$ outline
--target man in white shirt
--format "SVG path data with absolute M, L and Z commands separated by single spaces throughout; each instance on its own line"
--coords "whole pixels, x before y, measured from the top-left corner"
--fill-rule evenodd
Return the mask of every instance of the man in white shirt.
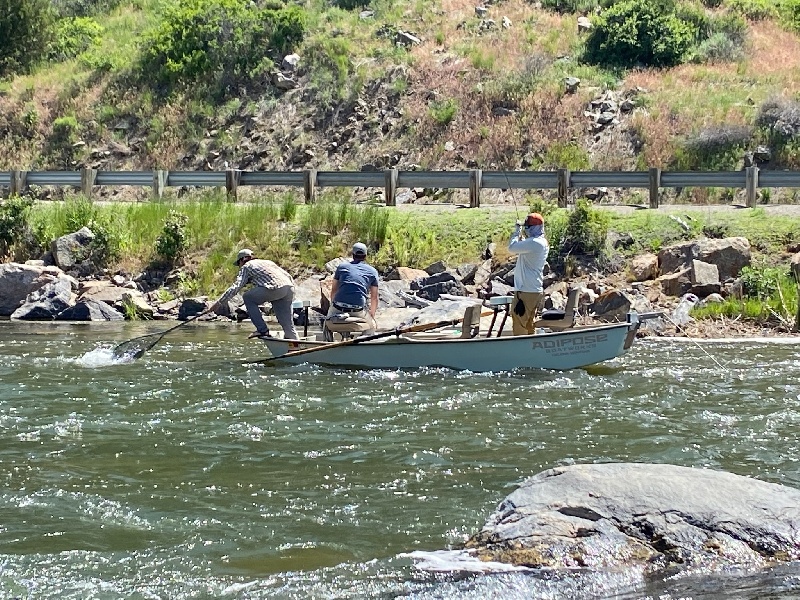
M 508 247 L 509 252 L 518 255 L 514 273 L 515 294 L 512 309 L 512 323 L 514 335 L 534 334 L 535 330 L 534 323 L 543 295 L 543 270 L 549 251 L 549 245 L 544 234 L 543 217 L 538 213 L 530 213 L 522 224 L 518 221 Z

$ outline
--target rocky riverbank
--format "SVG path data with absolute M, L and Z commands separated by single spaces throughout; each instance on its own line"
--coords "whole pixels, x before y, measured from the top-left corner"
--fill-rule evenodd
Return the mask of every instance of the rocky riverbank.
M 570 273 L 546 272 L 544 309 L 564 310 L 570 290 L 577 289 L 576 322 L 582 324 L 621 321 L 630 310 L 664 315 L 643 328 L 642 335 L 675 335 L 710 338 L 789 335 L 794 333 L 793 307 L 787 307 L 767 325 L 736 318 L 695 321 L 687 313 L 696 304 L 721 302 L 728 297 L 742 297 L 744 291 L 740 275 L 743 268 L 751 263 L 751 244 L 744 236 L 719 239 L 702 238 L 664 248 L 658 252 L 639 255 L 610 273 L 602 273 L 587 260 L 575 260 Z M 37 260 L 0 264 L 0 315 L 23 320 L 71 320 L 186 319 L 207 310 L 214 299 L 202 295 L 186 298 L 174 297 L 173 287 L 184 277 L 180 269 L 135 273 L 99 271 L 88 258 L 93 232 L 86 228 L 53 241 L 50 252 Z M 400 266 L 382 274 L 378 323 L 381 328 L 392 328 L 409 321 L 422 309 L 438 318 L 454 318 L 453 311 L 462 310 L 465 302 L 489 303 L 492 297 L 512 295 L 514 258 L 500 259 L 493 244 L 488 244 L 478 261 L 455 266 L 437 262 L 423 270 Z M 296 300 L 307 304 L 311 310 L 296 309 L 297 323 L 317 325 L 328 307 L 332 272 L 344 257 L 328 262 L 322 271 L 296 280 Z M 208 318 L 240 320 L 247 318 L 239 297 Z M 797 255 L 791 261 L 792 268 L 800 262 Z

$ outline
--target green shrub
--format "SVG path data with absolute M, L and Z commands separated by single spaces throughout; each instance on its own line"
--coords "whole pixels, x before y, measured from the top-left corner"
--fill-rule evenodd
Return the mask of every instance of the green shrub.
M 52 0 L 52 5 L 59 17 L 85 17 L 109 13 L 120 4 L 119 0 Z
M 573 171 L 588 170 L 590 167 L 590 159 L 587 150 L 580 145 L 574 142 L 556 142 L 547 147 L 543 160 L 544 166 L 555 168 L 567 168 Z
M 104 266 L 115 261 L 120 257 L 122 248 L 122 237 L 120 231 L 112 220 L 99 216 L 91 221 L 87 225 L 94 235 L 94 237 L 90 245 L 91 258 L 97 266 Z
M 305 31 L 305 12 L 295 5 L 278 10 L 260 8 L 254 3 L 243 0 L 178 0 L 173 4 L 169 4 L 157 28 L 145 37 L 141 68 L 143 81 L 154 79 L 168 91 L 173 88 L 201 84 L 216 94 L 224 94 L 242 84 L 248 84 L 266 68 L 266 62 L 290 50 L 302 41 Z
M 55 22 L 54 13 L 49 0 L 3 0 L 0 10 L 0 77 L 29 72 L 36 64 L 46 57 L 55 35 Z
M 778 11 L 780 20 L 783 26 L 792 31 L 800 31 L 800 0 L 783 0 L 778 3 Z
M 711 63 L 736 62 L 744 58 L 744 47 L 736 44 L 733 40 L 724 34 L 717 33 L 702 42 L 691 52 L 689 62 L 702 63 Z
M 778 15 L 778 10 L 774 4 L 768 0 L 725 0 L 725 7 L 731 12 L 752 21 L 759 21 L 773 18 Z
M 314 101 L 325 108 L 346 99 L 350 95 L 351 87 L 352 64 L 350 58 L 352 54 L 349 41 L 341 38 L 323 37 L 311 41 L 306 47 L 304 52 L 309 69 L 310 88 L 314 97 Z
M 739 166 L 744 151 L 752 139 L 753 133 L 749 127 L 721 125 L 704 129 L 677 149 L 673 161 L 673 169 L 682 171 L 703 170 L 736 170 Z
M 156 238 L 155 248 L 156 254 L 162 259 L 168 262 L 172 263 L 183 254 L 188 247 L 188 242 L 186 228 L 188 220 L 187 215 L 171 210 L 166 219 L 161 234 Z
M 26 197 L 15 196 L 0 202 L 0 258 L 5 257 L 9 252 L 14 244 L 21 240 L 27 229 L 28 225 L 28 218 L 33 202 L 32 198 Z
M 66 145 L 74 143 L 78 138 L 79 125 L 75 116 L 68 116 L 55 119 L 53 123 L 53 131 L 51 141 L 54 145 Z
M 765 300 L 776 294 L 781 281 L 788 277 L 785 269 L 774 267 L 758 268 L 751 266 L 746 266 L 741 269 L 740 277 L 745 295 L 749 297 L 758 299 Z
M 447 126 L 454 120 L 458 111 L 459 105 L 457 100 L 451 97 L 450 99 L 432 102 L 429 108 L 429 113 L 432 119 L 440 126 Z
M 665 67 L 680 64 L 697 35 L 692 25 L 677 16 L 673 0 L 622 0 L 602 12 L 587 40 L 585 58 L 588 62 L 608 66 L 631 67 L 639 66 Z
M 92 17 L 76 17 L 61 20 L 58 25 L 56 36 L 48 55 L 51 60 L 60 61 L 67 60 L 78 56 L 93 46 L 99 46 L 102 39 L 103 29 Z
M 592 12 L 601 4 L 598 0 L 544 0 L 541 2 L 542 8 L 561 14 L 573 14 L 582 13 L 584 14 Z
M 605 212 L 595 209 L 588 200 L 582 199 L 577 202 L 573 211 L 569 214 L 560 245 L 560 251 L 561 255 L 570 254 L 586 254 L 601 257 L 605 255 L 607 237 L 610 220 L 610 216 Z

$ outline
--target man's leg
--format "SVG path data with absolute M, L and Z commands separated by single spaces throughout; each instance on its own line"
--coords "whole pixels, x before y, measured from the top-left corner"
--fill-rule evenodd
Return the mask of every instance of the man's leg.
M 271 302 L 273 311 L 284 332 L 284 339 L 299 339 L 293 322 L 293 310 L 292 306 L 294 299 L 294 286 L 284 286 L 270 291 L 268 301 Z
M 515 297 L 512 307 L 512 329 L 513 335 L 524 335 L 534 333 L 535 329 L 533 325 L 538 311 L 542 296 L 542 293 L 530 292 L 522 292 L 516 291 Z M 517 305 L 518 301 L 522 303 L 525 309 L 522 315 L 517 315 Z
M 263 334 L 268 333 L 268 328 L 261 313 L 260 306 L 269 300 L 268 295 L 269 290 L 263 287 L 255 286 L 243 294 L 244 305 L 250 318 L 258 333 Z

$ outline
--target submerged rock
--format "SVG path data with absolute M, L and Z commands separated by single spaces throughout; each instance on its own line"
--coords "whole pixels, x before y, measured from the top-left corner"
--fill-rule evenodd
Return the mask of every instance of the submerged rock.
M 779 561 L 800 559 L 800 490 L 723 472 L 659 464 L 622 464 L 576 465 L 551 469 L 528 479 L 502 502 L 480 532 L 467 542 L 466 547 L 475 551 L 482 560 L 502 562 L 520 566 L 565 568 L 582 567 L 604 568 L 641 567 L 646 574 L 679 568 L 700 568 L 712 571 L 732 566 L 758 568 Z

